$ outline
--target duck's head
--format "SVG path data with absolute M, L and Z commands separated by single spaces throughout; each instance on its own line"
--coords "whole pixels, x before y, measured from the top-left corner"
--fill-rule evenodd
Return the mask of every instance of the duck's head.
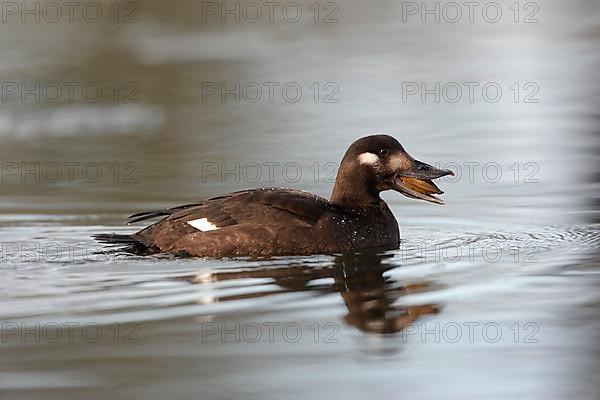
M 346 152 L 340 166 L 331 200 L 335 203 L 349 205 L 379 200 L 379 193 L 383 191 L 394 190 L 408 197 L 419 199 L 438 204 L 445 203 L 435 195 L 444 193 L 431 181 L 447 175 L 454 175 L 453 171 L 437 168 L 417 160 L 410 156 L 396 139 L 388 135 L 373 135 L 364 137 L 354 142 Z

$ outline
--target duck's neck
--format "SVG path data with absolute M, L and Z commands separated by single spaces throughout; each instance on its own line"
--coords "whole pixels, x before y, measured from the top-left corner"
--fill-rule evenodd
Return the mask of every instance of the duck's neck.
M 368 191 L 368 188 L 373 188 L 368 176 L 364 175 L 349 174 L 342 168 L 338 173 L 331 197 L 330 202 L 336 205 L 353 209 L 369 208 L 380 204 L 381 200 L 379 196 L 379 192 L 374 189 Z

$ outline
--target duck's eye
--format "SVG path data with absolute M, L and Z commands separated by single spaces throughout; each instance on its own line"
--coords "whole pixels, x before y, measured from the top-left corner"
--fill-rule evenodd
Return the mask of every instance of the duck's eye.
M 379 155 L 385 157 L 389 155 L 389 149 L 385 148 L 384 149 L 380 149 L 379 151 Z

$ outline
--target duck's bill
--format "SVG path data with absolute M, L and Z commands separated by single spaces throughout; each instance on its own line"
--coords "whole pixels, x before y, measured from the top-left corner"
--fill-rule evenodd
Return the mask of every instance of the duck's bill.
M 400 193 L 408 197 L 423 200 L 437 204 L 445 204 L 443 200 L 436 196 L 445 193 L 431 180 L 450 175 L 455 174 L 449 170 L 439 169 L 427 164 L 414 160 L 411 170 L 402 172 L 396 175 L 394 179 L 394 189 Z

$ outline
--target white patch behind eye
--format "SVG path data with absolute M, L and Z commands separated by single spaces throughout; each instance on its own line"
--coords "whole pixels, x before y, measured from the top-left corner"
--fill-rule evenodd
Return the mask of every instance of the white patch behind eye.
M 221 229 L 214 225 L 213 223 L 209 222 L 207 218 L 204 218 L 200 219 L 189 221 L 186 223 L 197 229 L 203 232 L 206 232 Z
M 374 165 L 380 162 L 379 158 L 376 154 L 368 152 L 367 152 L 360 154 L 358 157 L 360 164 L 373 165 Z

